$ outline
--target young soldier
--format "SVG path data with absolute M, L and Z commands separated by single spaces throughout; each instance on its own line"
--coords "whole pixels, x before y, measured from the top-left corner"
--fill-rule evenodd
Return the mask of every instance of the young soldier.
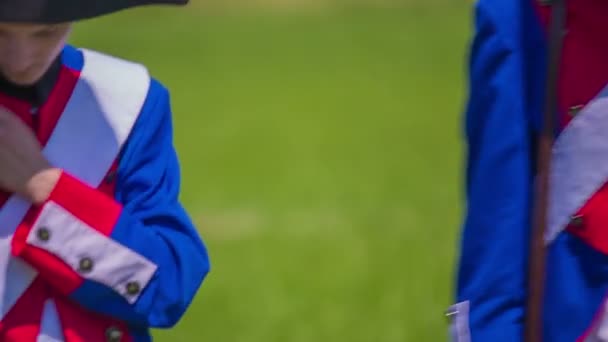
M 207 252 L 190 219 L 178 201 L 179 167 L 172 140 L 171 111 L 168 91 L 140 65 L 65 44 L 73 22 L 148 3 L 185 4 L 186 0 L 0 0 L 0 341 L 150 341 L 149 327 L 172 327 L 185 312 L 209 269 Z
M 476 31 L 471 52 L 470 75 L 470 96 L 466 113 L 467 159 L 467 206 L 459 264 L 456 304 L 451 308 L 452 334 L 456 341 L 523 341 L 528 289 L 529 251 L 536 180 L 536 139 L 541 129 L 547 78 L 548 51 L 553 2 L 528 0 L 479 0 L 476 5 Z M 608 341 L 608 313 L 606 303 L 608 284 L 608 85 L 608 2 L 595 0 L 566 0 L 565 23 L 556 36 L 563 40 L 560 63 L 557 68 L 556 136 L 551 157 L 546 239 L 547 250 L 542 311 L 542 341 Z

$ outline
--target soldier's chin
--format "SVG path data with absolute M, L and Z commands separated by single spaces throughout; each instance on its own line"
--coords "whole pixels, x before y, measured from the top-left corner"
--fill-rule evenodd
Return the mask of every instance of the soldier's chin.
M 35 84 L 42 76 L 41 74 L 30 72 L 24 72 L 20 73 L 3 73 L 4 78 L 8 81 L 19 87 L 27 87 Z

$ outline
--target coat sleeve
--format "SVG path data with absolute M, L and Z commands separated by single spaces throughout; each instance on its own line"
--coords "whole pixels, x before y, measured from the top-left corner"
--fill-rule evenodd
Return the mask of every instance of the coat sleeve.
M 451 307 L 448 314 L 452 319 L 450 332 L 453 341 L 520 341 L 523 333 L 524 310 L 525 302 L 532 163 L 531 152 L 531 125 L 526 117 L 523 92 L 522 70 L 517 51 L 507 45 L 503 35 L 485 8 L 479 4 L 476 10 L 476 29 L 470 55 L 469 78 L 470 93 L 465 116 L 467 150 L 466 169 L 466 205 L 461 244 L 456 295 L 456 304 Z
M 151 327 L 171 327 L 182 317 L 209 270 L 209 261 L 206 249 L 189 217 L 178 200 L 180 181 L 178 160 L 173 145 L 169 92 L 159 83 L 153 80 L 145 105 L 119 158 L 114 198 L 85 184 L 65 171 L 47 202 L 40 207 L 30 227 L 19 227 L 13 239 L 13 254 L 27 261 L 55 288 L 87 309 L 127 322 L 132 326 Z

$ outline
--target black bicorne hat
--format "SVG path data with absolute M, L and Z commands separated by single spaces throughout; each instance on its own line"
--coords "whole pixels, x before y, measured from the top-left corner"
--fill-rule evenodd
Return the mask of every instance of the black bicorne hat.
M 138 6 L 157 4 L 184 5 L 190 0 L 0 0 L 0 22 L 39 23 L 53 23 L 72 22 L 87 19 Z

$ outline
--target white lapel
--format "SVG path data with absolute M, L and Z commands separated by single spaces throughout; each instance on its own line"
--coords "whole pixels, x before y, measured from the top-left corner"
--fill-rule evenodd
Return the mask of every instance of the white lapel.
M 571 216 L 580 210 L 584 205 L 608 180 L 608 86 L 572 120 L 556 140 L 553 150 L 550 178 L 550 191 L 548 221 L 548 227 L 545 238 L 547 243 L 553 241 L 562 230 L 569 224 Z

